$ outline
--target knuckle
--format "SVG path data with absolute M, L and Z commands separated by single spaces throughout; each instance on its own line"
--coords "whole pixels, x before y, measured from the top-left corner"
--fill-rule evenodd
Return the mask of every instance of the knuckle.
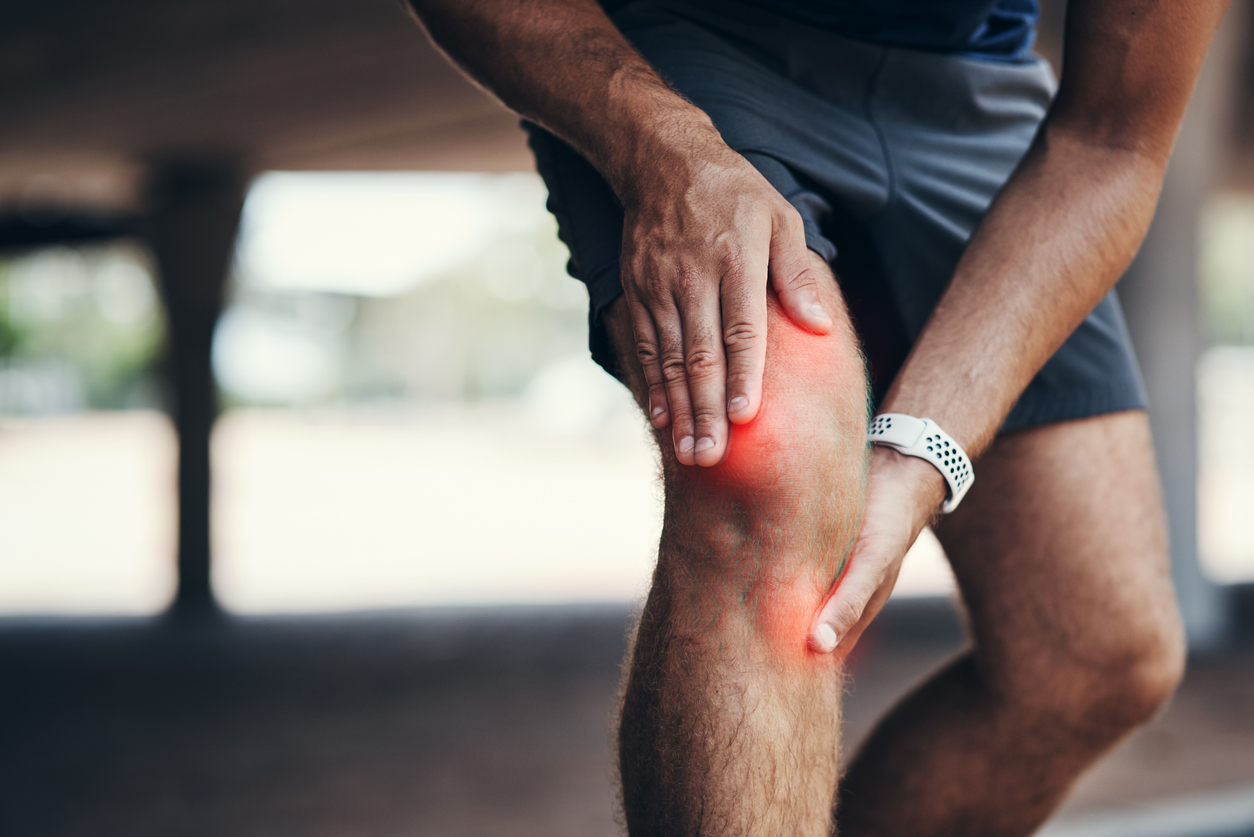
M 638 292 L 648 284 L 649 273 L 639 258 L 633 257 L 623 259 L 620 265 L 622 282 L 625 290 L 629 293 Z
M 721 415 L 718 409 L 710 405 L 705 405 L 699 404 L 693 406 L 692 412 L 694 421 L 698 427 L 704 430 L 712 427 L 719 422 Z
M 658 272 L 640 261 L 635 261 L 629 270 L 625 271 L 622 278 L 625 291 L 635 298 L 643 302 L 655 299 L 658 290 L 664 283 L 658 276 Z
M 846 631 L 852 628 L 860 620 L 863 610 L 862 602 L 846 600 L 836 608 L 832 616 L 832 620 L 837 629 L 838 635 L 842 635 Z
M 678 353 L 668 352 L 661 356 L 660 362 L 663 378 L 669 383 L 674 384 L 682 382 L 686 378 L 687 371 L 685 358 Z
M 816 285 L 816 279 L 812 272 L 806 266 L 802 266 L 790 273 L 788 277 L 785 281 L 786 288 L 791 291 L 797 291 Z
M 690 378 L 705 378 L 717 373 L 721 367 L 719 355 L 708 348 L 699 348 L 690 351 L 685 360 L 685 370 Z
M 746 262 L 744 251 L 739 244 L 728 241 L 724 241 L 717 256 L 717 266 L 721 275 L 725 276 L 743 273 Z
M 671 285 L 670 281 L 665 277 L 661 271 L 651 271 L 644 285 L 650 300 L 659 301 L 668 297 Z
M 638 358 L 643 366 L 648 367 L 656 363 L 658 359 L 658 352 L 656 344 L 652 340 L 638 339 L 636 342 L 636 353 Z
M 695 265 L 690 262 L 683 262 L 676 266 L 674 277 L 675 285 L 681 294 L 686 297 L 695 296 L 701 287 L 703 276 L 703 272 Z
M 750 390 L 754 388 L 751 376 L 747 369 L 739 368 L 733 366 L 729 371 L 726 380 L 726 389 L 727 393 L 735 395 L 747 395 Z
M 724 325 L 723 343 L 730 354 L 741 354 L 752 350 L 758 342 L 760 337 L 759 330 L 751 323 L 744 321 L 735 321 Z
M 776 216 L 784 230 L 788 232 L 795 232 L 804 228 L 802 216 L 795 206 L 784 198 L 780 197 L 776 205 Z
M 725 386 L 725 392 L 729 397 L 734 396 L 751 397 L 753 393 L 757 391 L 757 383 L 747 369 L 737 369 L 733 367 L 727 376 Z

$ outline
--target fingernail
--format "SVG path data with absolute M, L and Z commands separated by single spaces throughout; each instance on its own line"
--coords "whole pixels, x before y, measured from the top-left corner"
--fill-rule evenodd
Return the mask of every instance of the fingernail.
M 658 419 L 661 415 L 665 413 L 665 408 L 661 406 L 654 406 L 651 410 L 651 418 L 654 420 Z
M 684 436 L 681 440 L 678 446 L 679 453 L 686 455 L 692 451 L 694 446 L 694 438 L 691 436 Z
M 830 318 L 825 309 L 820 303 L 815 302 L 808 305 L 807 308 L 808 313 L 817 318 L 824 319 L 830 319 Z
M 736 413 L 748 408 L 748 401 L 746 397 L 742 396 L 735 396 L 729 403 L 729 412 Z
M 830 625 L 824 623 L 819 625 L 815 632 L 814 639 L 815 649 L 821 653 L 829 653 L 834 650 L 837 644 L 838 640 L 834 630 Z
M 712 448 L 715 446 L 715 440 L 709 437 L 703 437 L 696 443 L 695 452 L 698 453 L 703 452 Z

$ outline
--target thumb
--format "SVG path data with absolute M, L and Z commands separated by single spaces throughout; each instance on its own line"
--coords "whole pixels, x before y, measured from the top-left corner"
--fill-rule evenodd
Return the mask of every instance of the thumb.
M 882 585 L 883 579 L 875 567 L 863 561 L 860 565 L 853 562 L 847 575 L 841 580 L 820 611 L 810 636 L 810 645 L 814 651 L 825 654 L 832 652 L 847 635 L 857 626 L 870 602 Z
M 831 331 L 834 325 L 832 317 L 820 300 L 818 276 L 811 266 L 810 253 L 804 242 L 804 232 L 777 228 L 772 237 L 769 272 L 770 281 L 786 314 L 798 325 L 816 333 L 825 334 Z

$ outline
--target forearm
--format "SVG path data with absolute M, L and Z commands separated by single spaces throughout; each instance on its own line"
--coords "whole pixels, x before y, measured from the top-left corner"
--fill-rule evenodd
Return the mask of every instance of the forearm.
M 947 289 L 885 400 L 883 410 L 932 417 L 974 457 L 985 448 L 1031 378 L 1118 280 L 1139 247 L 1153 214 L 1165 159 L 1133 150 L 1092 143 L 1068 131 L 1046 129 L 979 226 Z
M 1224 0 L 1200 0 L 1186 5 L 1159 0 L 1074 0 L 1068 8 L 1066 57 L 1059 92 L 1038 138 L 975 232 L 950 284 L 885 400 L 885 410 L 932 417 L 974 456 L 987 446 L 1025 386 L 1124 272 L 1148 229 L 1174 139 L 1211 40 L 1228 3 Z
M 596 166 L 622 200 L 631 201 L 656 172 L 698 155 L 703 149 L 726 150 L 707 115 L 673 91 L 639 53 L 631 46 L 594 0 L 408 0 L 431 37 L 464 72 L 515 111 L 564 139 Z
M 978 226 L 949 284 L 884 400 L 881 410 L 932 418 L 975 458 L 986 447 L 1031 379 L 1105 295 L 1127 267 L 1148 229 L 1173 141 L 1211 39 L 1228 0 L 1072 0 L 1068 5 L 1066 55 L 1059 92 L 1033 145 Z M 927 462 L 877 445 L 872 456 L 866 516 L 848 571 L 821 610 L 811 635 L 812 647 L 826 652 L 859 636 L 890 590 L 905 552 L 938 509 L 947 489 L 939 471 Z

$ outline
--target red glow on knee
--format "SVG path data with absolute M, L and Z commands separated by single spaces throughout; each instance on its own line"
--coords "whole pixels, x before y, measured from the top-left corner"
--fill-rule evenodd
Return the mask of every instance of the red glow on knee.
M 822 592 L 817 590 L 813 584 L 797 580 L 778 586 L 762 596 L 758 603 L 758 623 L 763 636 L 777 659 L 801 663 L 818 656 L 811 648 L 809 640 L 810 629 L 822 601 Z
M 776 322 L 764 376 L 761 404 L 754 420 L 745 424 L 731 425 L 727 452 L 719 468 L 730 476 L 749 475 L 757 479 L 776 473 L 791 452 L 804 453 L 822 444 L 821 434 L 831 429 L 830 406 L 823 403 L 844 375 L 828 339 L 800 329 L 787 320 Z
M 852 501 L 844 467 L 852 468 L 865 445 L 865 431 L 858 432 L 859 415 L 865 414 L 865 379 L 857 348 L 837 335 L 814 335 L 782 317 L 772 319 L 760 410 L 752 422 L 731 426 L 726 455 L 720 465 L 701 471 L 701 478 L 718 486 L 714 496 L 728 498 L 742 519 L 753 519 L 763 557 L 795 551 L 796 562 L 784 577 L 760 581 L 742 601 L 750 606 L 759 634 L 777 660 L 796 665 L 837 664 L 837 656 L 812 651 L 809 632 L 829 590 L 832 568 L 816 566 L 822 557 L 810 554 L 816 543 L 796 540 L 816 537 L 815 522 L 845 501 Z

